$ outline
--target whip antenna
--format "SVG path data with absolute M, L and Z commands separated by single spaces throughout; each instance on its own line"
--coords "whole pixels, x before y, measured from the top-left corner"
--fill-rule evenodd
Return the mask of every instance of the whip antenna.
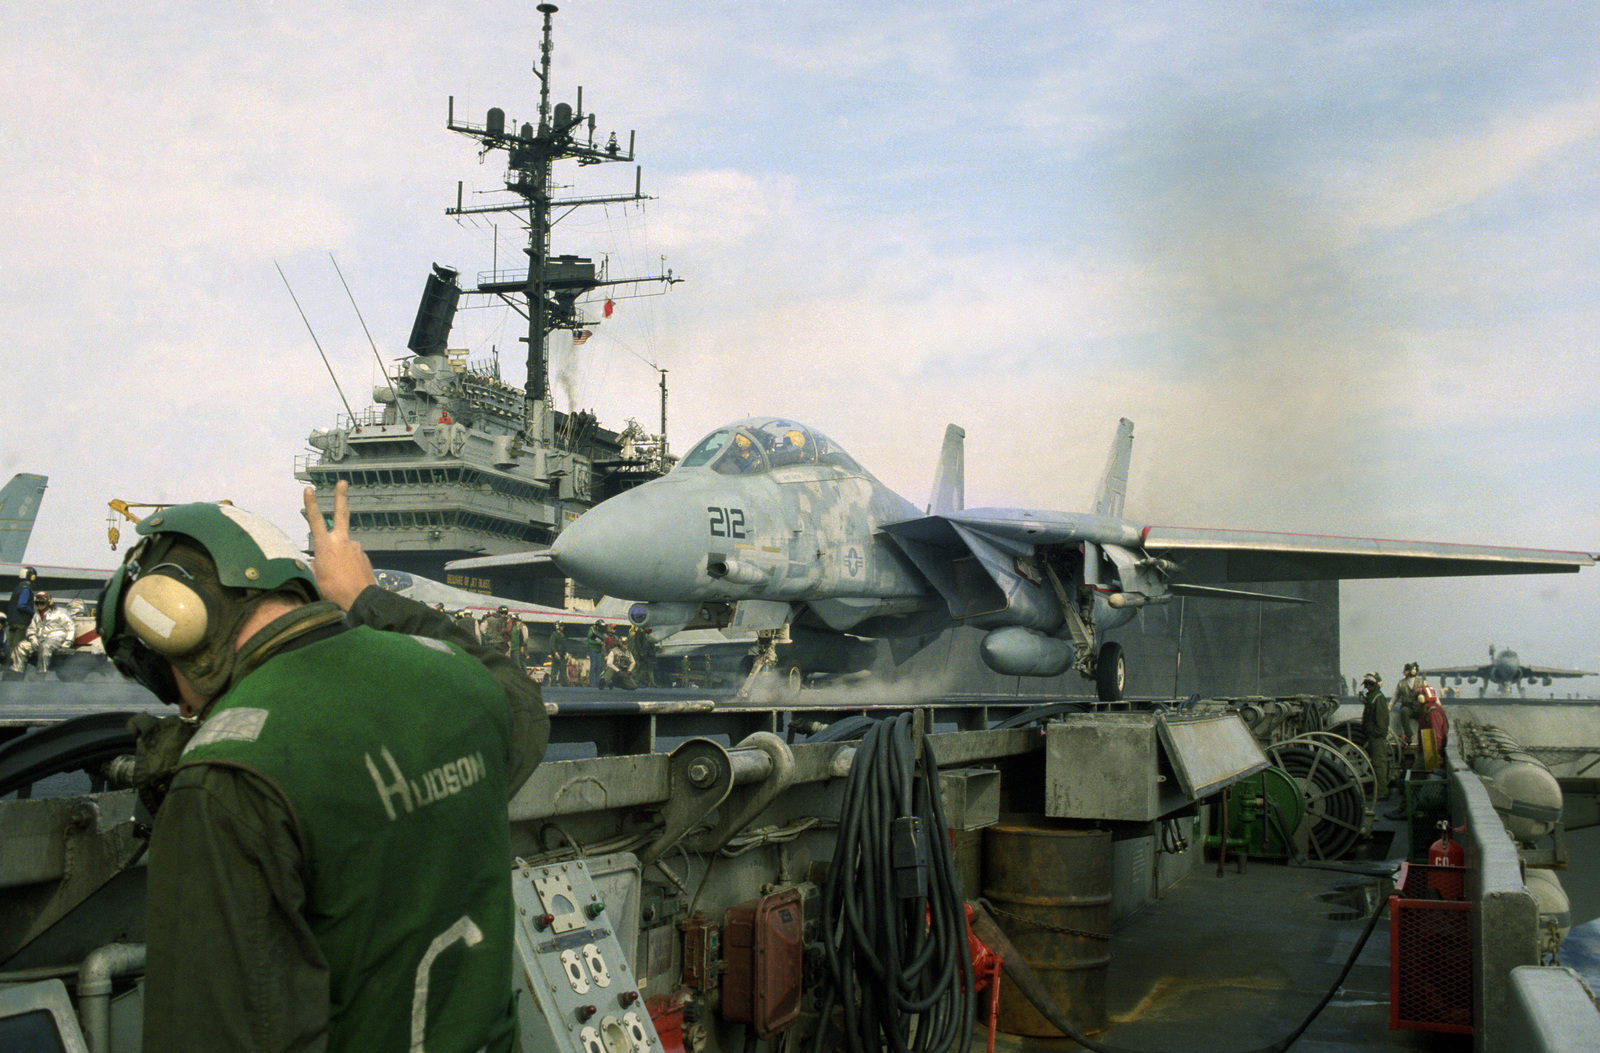
M 328 359 L 291 287 L 278 264 L 274 260 L 274 265 L 291 297 L 325 365 L 350 419 L 354 421 L 355 417 L 334 373 Z
M 380 369 L 380 375 L 384 376 L 385 380 L 389 379 L 387 372 L 378 350 L 356 302 L 331 250 L 329 256 L 335 270 L 338 275 L 356 314 L 368 339 Z

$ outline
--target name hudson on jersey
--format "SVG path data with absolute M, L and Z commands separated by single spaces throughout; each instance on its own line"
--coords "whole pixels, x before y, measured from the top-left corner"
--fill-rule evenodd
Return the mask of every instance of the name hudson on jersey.
M 366 765 L 374 781 L 388 818 L 392 821 L 397 818 L 395 802 L 399 802 L 407 813 L 463 791 L 486 777 L 487 767 L 480 753 L 466 756 L 428 771 L 418 780 L 408 780 L 387 748 L 382 747 L 381 756 L 389 770 L 391 778 L 387 783 L 370 754 L 365 756 Z

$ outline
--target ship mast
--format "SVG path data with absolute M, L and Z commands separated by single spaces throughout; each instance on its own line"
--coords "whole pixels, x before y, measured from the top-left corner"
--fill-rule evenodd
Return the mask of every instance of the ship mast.
M 500 148 L 508 153 L 505 187 L 522 200 L 465 207 L 459 182 L 457 204 L 446 213 L 455 216 L 500 212 L 526 213 L 528 269 L 524 272 L 497 272 L 481 276 L 475 292 L 500 296 L 524 314 L 528 322 L 527 382 L 524 388 L 524 437 L 533 444 L 555 445 L 549 382 L 549 337 L 556 329 L 577 332 L 596 322 L 585 318 L 576 301 L 599 287 L 647 282 L 674 283 L 670 270 L 660 275 L 616 278 L 598 274 L 591 259 L 570 256 L 550 257 L 553 214 L 585 206 L 650 200 L 642 191 L 642 170 L 637 166 L 632 194 L 554 199 L 554 162 L 573 158 L 581 166 L 634 160 L 634 134 L 630 132 L 626 149 L 621 148 L 613 131 L 604 145 L 595 145 L 595 115 L 584 113 L 580 86 L 575 105 L 550 102 L 553 3 L 541 3 L 536 9 L 544 16 L 539 65 L 532 71 L 540 82 L 537 128 L 528 122 L 508 129 L 503 109 L 490 108 L 484 127 L 456 122 L 452 96 L 447 128 L 479 140 L 482 154 Z

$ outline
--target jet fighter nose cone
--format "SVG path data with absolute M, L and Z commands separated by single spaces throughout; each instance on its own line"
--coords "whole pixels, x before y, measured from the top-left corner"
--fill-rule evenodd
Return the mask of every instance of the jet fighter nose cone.
M 583 585 L 612 596 L 638 600 L 661 600 L 685 598 L 685 590 L 693 586 L 693 553 L 682 549 L 689 541 L 670 496 L 654 493 L 652 484 L 618 494 L 587 511 L 559 534 L 549 549 L 552 563 L 563 573 Z
M 601 505 L 581 516 L 562 531 L 552 543 L 549 550 L 552 561 L 562 573 L 592 587 L 604 587 L 598 579 L 610 578 L 612 569 L 609 553 L 616 548 L 610 537 L 615 531 L 615 524 L 609 521 L 609 517 L 600 514 Z

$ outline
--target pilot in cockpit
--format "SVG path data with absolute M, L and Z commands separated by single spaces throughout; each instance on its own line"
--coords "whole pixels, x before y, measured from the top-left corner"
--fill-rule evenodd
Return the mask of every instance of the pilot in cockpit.
M 780 467 L 804 462 L 809 459 L 807 455 L 807 441 L 805 433 L 797 428 L 788 428 L 772 436 L 772 446 L 768 456 L 772 467 Z
M 731 450 L 726 459 L 738 467 L 737 474 L 750 474 L 762 471 L 764 467 L 762 454 L 756 443 L 748 436 L 742 432 L 737 432 L 734 437 Z

